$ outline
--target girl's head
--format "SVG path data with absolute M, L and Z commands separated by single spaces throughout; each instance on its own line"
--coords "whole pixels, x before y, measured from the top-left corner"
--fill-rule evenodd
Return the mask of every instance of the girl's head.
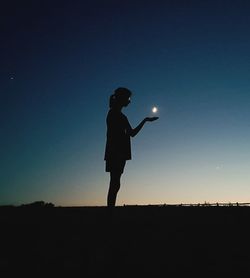
M 115 93 L 110 96 L 110 100 L 109 104 L 110 108 L 121 107 L 126 107 L 130 102 L 130 98 L 132 94 L 132 93 L 129 89 L 121 87 L 119 87 L 113 92 Z

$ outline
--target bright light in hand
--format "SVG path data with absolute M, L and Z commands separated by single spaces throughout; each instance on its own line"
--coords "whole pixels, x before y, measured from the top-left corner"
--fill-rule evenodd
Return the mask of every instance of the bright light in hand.
M 152 110 L 153 113 L 157 113 L 158 109 L 157 107 L 153 107 Z

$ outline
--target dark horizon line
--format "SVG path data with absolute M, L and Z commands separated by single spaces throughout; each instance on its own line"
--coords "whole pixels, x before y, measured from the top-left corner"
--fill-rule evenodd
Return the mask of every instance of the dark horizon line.
M 219 206 L 223 207 L 224 206 L 228 207 L 235 206 L 250 206 L 250 202 L 215 202 L 211 203 L 206 201 L 203 203 L 181 203 L 169 204 L 165 203 L 159 204 L 130 204 L 116 205 L 117 208 L 126 207 L 210 207 Z M 13 204 L 5 205 L 0 205 L 0 208 L 9 207 L 18 208 L 27 207 L 52 208 L 103 208 L 107 206 L 105 205 L 65 205 L 67 206 L 61 205 L 55 205 L 52 203 L 46 203 L 43 201 L 36 201 L 34 202 L 25 204 L 17 205 L 11 205 Z

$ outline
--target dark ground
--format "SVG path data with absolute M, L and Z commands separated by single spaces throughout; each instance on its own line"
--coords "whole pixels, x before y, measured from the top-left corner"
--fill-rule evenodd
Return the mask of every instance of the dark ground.
M 180 275 L 219 276 L 225 277 L 231 275 L 238 277 L 243 274 L 249 277 L 250 273 L 250 207 L 170 207 L 139 206 L 137 207 L 116 207 L 112 218 L 108 215 L 106 207 L 78 208 L 0 208 L 1 242 L 0 269 L 1 277 L 6 277 L 13 273 L 36 276 L 65 275 L 69 277 L 119 277 L 180 277 Z

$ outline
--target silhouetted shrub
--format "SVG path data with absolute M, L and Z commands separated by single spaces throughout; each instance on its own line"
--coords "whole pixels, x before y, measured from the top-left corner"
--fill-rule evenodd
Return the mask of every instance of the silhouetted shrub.
M 22 204 L 21 207 L 25 207 L 38 208 L 47 208 L 54 207 L 54 204 L 52 203 L 46 203 L 43 201 L 37 201 L 30 203 L 26 204 Z

